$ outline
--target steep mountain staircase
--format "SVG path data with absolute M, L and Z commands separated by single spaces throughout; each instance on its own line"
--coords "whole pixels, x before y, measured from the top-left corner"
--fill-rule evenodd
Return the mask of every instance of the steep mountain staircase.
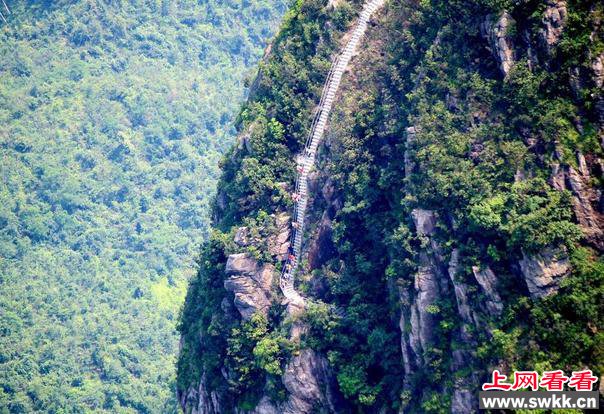
M 314 117 L 303 153 L 298 158 L 298 173 L 295 190 L 298 198 L 295 202 L 294 213 L 294 229 L 292 234 L 293 246 L 293 259 L 288 258 L 280 278 L 280 286 L 283 293 L 290 303 L 304 305 L 304 298 L 294 289 L 294 278 L 301 254 L 308 199 L 308 174 L 314 166 L 317 149 L 323 138 L 330 113 L 343 75 L 350 61 L 366 31 L 370 17 L 384 4 L 386 0 L 369 0 L 365 5 L 352 32 L 351 36 L 341 53 L 333 62 L 327 77 L 321 94 L 321 98 Z

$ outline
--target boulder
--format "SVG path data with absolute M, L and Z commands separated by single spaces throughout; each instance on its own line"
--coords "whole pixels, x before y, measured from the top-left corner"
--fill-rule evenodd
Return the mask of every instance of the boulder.
M 259 312 L 266 314 L 270 306 L 271 290 L 274 269 L 271 264 L 260 267 L 257 261 L 247 253 L 229 255 L 224 272 L 229 276 L 224 282 L 224 286 L 226 290 L 234 294 L 234 304 L 241 316 L 245 320 L 249 320 L 254 313 Z
M 250 254 L 246 253 L 242 253 L 238 254 L 233 254 L 228 257 L 225 268 L 225 273 L 228 275 L 250 275 L 256 273 L 258 270 L 258 264 L 257 260 L 253 258 Z

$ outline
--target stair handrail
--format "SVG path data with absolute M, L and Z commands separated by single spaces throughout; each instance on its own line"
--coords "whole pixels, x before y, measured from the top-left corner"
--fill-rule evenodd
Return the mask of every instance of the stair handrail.
M 386 0 L 372 0 L 363 7 L 351 37 L 340 54 L 334 58 L 322 88 L 320 101 L 313 115 L 313 119 L 307 136 L 302 155 L 302 162 L 298 158 L 296 168 L 296 177 L 294 191 L 297 196 L 293 209 L 293 222 L 297 224 L 297 228 L 293 228 L 290 237 L 293 255 L 293 260 L 288 256 L 285 261 L 285 265 L 282 270 L 280 280 L 280 287 L 284 294 L 288 286 L 293 289 L 293 278 L 299 261 L 298 257 L 301 249 L 308 195 L 308 170 L 314 165 L 315 155 L 313 149 L 323 137 L 326 125 L 322 125 L 322 130 L 319 134 L 316 127 L 323 117 L 326 123 L 343 74 L 347 67 L 352 55 L 365 31 L 371 15 Z M 304 197 L 300 197 L 300 190 L 303 180 L 307 191 Z M 333 89 L 332 101 L 326 109 L 325 104 L 327 97 Z M 337 82 L 333 84 L 335 75 L 340 77 Z M 305 208 L 300 209 L 299 205 L 302 200 Z M 342 68 L 338 69 L 341 62 L 346 62 Z M 349 51 L 351 56 L 342 59 Z M 302 173 L 297 171 L 302 163 Z

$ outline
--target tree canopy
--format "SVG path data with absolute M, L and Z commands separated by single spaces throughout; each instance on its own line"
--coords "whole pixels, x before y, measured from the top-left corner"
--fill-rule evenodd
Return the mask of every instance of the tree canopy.
M 0 412 L 165 412 L 175 410 L 173 379 L 176 348 L 175 321 L 200 243 L 208 236 L 209 204 L 218 175 L 218 160 L 233 141 L 232 119 L 244 95 L 245 81 L 261 56 L 286 5 L 282 0 L 217 1 L 167 0 L 6 1 L 11 11 L 0 24 L 0 342 Z

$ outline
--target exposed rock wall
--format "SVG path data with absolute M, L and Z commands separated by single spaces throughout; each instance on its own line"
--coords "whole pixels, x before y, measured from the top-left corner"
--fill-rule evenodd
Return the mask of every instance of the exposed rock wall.
M 187 414 L 220 414 L 224 412 L 224 408 L 222 402 L 224 395 L 216 391 L 208 391 L 209 387 L 207 381 L 207 377 L 205 373 L 203 373 L 198 386 L 189 388 L 188 392 L 181 395 L 179 400 L 180 404 L 184 409 Z
M 554 46 L 558 43 L 566 23 L 568 13 L 567 10 L 567 2 L 564 0 L 548 0 L 546 8 L 542 18 L 542 27 L 539 32 L 542 43 L 548 55 L 552 55 L 554 50 Z
M 282 402 L 275 402 L 267 395 L 262 396 L 256 407 L 250 411 L 231 406 L 232 402 L 226 394 L 216 391 L 208 391 L 209 385 L 204 373 L 197 388 L 189 388 L 189 392 L 180 396 L 180 403 L 188 414 L 222 414 L 231 410 L 237 414 L 310 414 L 318 412 L 337 413 L 346 405 L 337 387 L 336 380 L 326 358 L 311 350 L 305 349 L 290 360 L 287 365 L 282 379 L 288 397 Z
M 495 317 L 501 314 L 503 307 L 502 301 L 497 291 L 497 278 L 491 269 L 487 266 L 483 269 L 481 269 L 477 266 L 473 266 L 472 270 L 475 278 L 487 298 L 486 303 L 486 308 L 488 313 Z
M 479 317 L 471 306 L 469 298 L 469 292 L 470 286 L 463 281 L 458 276 L 460 269 L 459 249 L 452 249 L 447 271 L 454 290 L 454 294 L 457 307 L 457 313 L 461 322 L 459 327 L 454 335 L 459 344 L 463 344 L 460 348 L 452 351 L 452 363 L 450 368 L 453 375 L 463 369 L 472 366 L 475 361 L 475 352 L 476 342 L 472 333 L 475 329 L 479 327 Z M 451 413 L 456 414 L 471 413 L 476 412 L 477 402 L 475 392 L 477 381 L 476 375 L 472 374 L 469 378 L 460 378 L 454 382 L 451 405 Z
M 581 227 L 586 238 L 590 243 L 600 251 L 604 251 L 604 204 L 602 201 L 604 197 L 601 189 L 594 187 L 591 183 L 592 175 L 589 170 L 593 170 L 601 176 L 603 170 L 602 161 L 594 158 L 589 166 L 583 154 L 577 152 L 577 161 L 578 169 L 558 162 L 554 163 L 552 167 L 552 173 L 550 181 L 553 187 L 560 191 L 567 190 L 571 192 L 573 196 L 572 200 L 574 212 L 578 222 Z
M 503 76 L 507 76 L 511 69 L 515 61 L 515 56 L 513 40 L 510 32 L 515 24 L 513 17 L 505 10 L 499 16 L 487 15 L 481 27 L 483 36 L 488 40 L 490 49 L 494 57 L 497 61 L 501 72 Z
M 398 282 L 401 307 L 399 324 L 401 331 L 401 343 L 404 362 L 404 370 L 409 376 L 426 363 L 425 356 L 434 341 L 433 332 L 436 319 L 430 311 L 430 306 L 434 306 L 440 298 L 441 287 L 440 283 L 441 279 L 439 257 L 435 256 L 430 246 L 420 252 L 420 267 L 413 277 L 413 285 L 406 288 L 406 284 L 402 279 Z M 436 216 L 433 211 L 418 209 L 413 211 L 412 216 L 417 233 L 431 240 L 436 222 Z
M 541 298 L 555 293 L 559 288 L 560 283 L 563 278 L 569 274 L 570 266 L 567 254 L 563 249 L 558 249 L 548 248 L 538 254 L 530 255 L 524 254 L 523 258 L 520 262 L 520 266 L 529 291 L 532 297 L 537 298 Z
M 317 412 L 338 413 L 346 404 L 337 386 L 336 378 L 325 356 L 310 349 L 302 349 L 287 362 L 282 377 L 282 382 L 287 395 L 284 401 L 275 401 L 267 394 L 263 394 L 253 410 L 245 410 L 238 408 L 226 389 L 212 389 L 207 380 L 207 375 L 203 373 L 198 384 L 179 395 L 179 402 L 184 411 L 191 414 L 217 414 L 231 411 L 238 414 L 309 414 Z M 224 270 L 225 277 L 224 286 L 229 295 L 223 299 L 222 311 L 230 315 L 236 312 L 243 321 L 250 320 L 254 314 L 260 313 L 268 316 L 268 309 L 282 298 L 277 288 L 278 273 L 273 265 L 258 260 L 247 250 L 252 247 L 265 249 L 275 261 L 285 260 L 290 245 L 291 225 L 290 215 L 284 213 L 272 214 L 274 225 L 272 231 L 265 239 L 254 237 L 250 228 L 244 226 L 238 227 L 234 234 L 233 242 L 241 252 L 230 254 L 227 258 Z M 309 244 L 309 263 L 312 268 L 319 267 L 334 254 L 331 222 L 330 218 L 341 206 L 331 181 L 327 180 L 322 187 L 321 193 L 327 206 L 315 236 Z M 301 321 L 295 321 L 291 327 L 291 340 L 299 343 L 301 335 L 308 329 Z M 302 311 L 298 307 L 287 306 L 288 312 L 294 319 Z M 225 367 L 222 373 L 225 382 L 229 382 L 230 374 Z
M 287 400 L 277 404 L 267 396 L 263 396 L 255 408 L 251 411 L 237 410 L 237 414 L 308 414 L 320 412 L 331 413 L 337 413 L 340 408 L 345 406 L 337 388 L 334 376 L 327 360 L 315 352 L 306 348 L 288 362 L 283 377 L 283 382 L 288 394 Z
M 249 320 L 255 312 L 266 314 L 271 303 L 271 291 L 274 274 L 274 267 L 270 265 L 259 266 L 256 260 L 252 258 L 250 254 L 245 253 L 229 255 L 227 262 L 225 272 L 228 277 L 224 283 L 225 289 L 234 294 L 234 304 L 244 320 Z

